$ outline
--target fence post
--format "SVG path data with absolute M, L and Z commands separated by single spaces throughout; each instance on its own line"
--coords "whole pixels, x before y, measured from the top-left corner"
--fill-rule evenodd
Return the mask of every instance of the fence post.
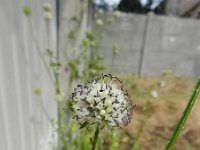
M 143 39 L 141 49 L 140 57 L 138 69 L 138 75 L 141 76 L 142 76 L 142 72 L 144 59 L 144 55 L 146 48 L 147 43 L 146 45 L 146 43 L 148 36 L 147 36 L 149 31 L 149 27 L 150 21 L 149 21 L 151 18 L 152 13 L 149 13 L 146 17 L 144 30 L 143 35 Z

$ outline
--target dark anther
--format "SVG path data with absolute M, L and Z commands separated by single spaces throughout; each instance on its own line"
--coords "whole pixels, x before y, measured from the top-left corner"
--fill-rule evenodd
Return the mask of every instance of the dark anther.
M 72 118 L 78 120 L 79 119 L 81 119 L 76 115 Z
M 84 87 L 86 90 L 88 88 L 87 84 L 85 84 Z
M 89 106 L 88 109 L 89 111 L 93 111 L 93 108 Z
M 74 111 L 73 105 L 74 104 L 70 103 L 70 110 L 73 111 Z
M 93 90 L 91 89 L 87 91 L 87 95 L 88 94 Z
M 116 98 L 114 102 L 118 104 L 119 104 L 118 100 Z
M 94 106 L 96 107 L 98 104 L 94 99 Z
M 126 109 L 121 109 L 122 110 L 120 110 L 122 114 Z
M 122 118 L 122 122 L 123 122 L 125 126 L 127 126 L 129 122 L 127 118 L 125 117 Z
M 86 99 L 84 102 L 89 105 L 90 105 L 90 104 Z
M 85 97 L 86 98 L 81 99 L 82 101 L 86 101 L 87 98 Z
M 105 120 L 110 123 L 112 122 L 109 120 Z
M 81 90 L 80 93 L 81 96 L 83 94 L 83 90 Z
M 111 91 L 112 89 L 111 85 L 110 84 L 109 87 Z
M 104 73 L 103 77 L 109 77 L 109 75 L 105 74 Z
M 105 98 L 100 99 L 104 102 L 103 103 L 105 102 L 106 98 Z
M 119 128 L 119 123 L 114 119 L 114 121 Z
M 75 95 L 75 93 L 72 93 L 72 99 Z
M 100 95 L 98 91 L 97 92 L 97 97 L 101 96 Z

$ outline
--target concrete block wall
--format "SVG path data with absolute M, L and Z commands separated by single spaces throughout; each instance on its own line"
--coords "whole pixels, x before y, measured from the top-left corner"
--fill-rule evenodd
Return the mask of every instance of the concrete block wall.
M 103 31 L 105 35 L 100 45 L 101 45 L 99 50 L 102 55 L 104 56 L 105 65 L 109 68 L 113 67 L 112 68 L 112 70 L 128 72 L 138 72 L 139 68 L 138 67 L 140 63 L 141 52 L 143 40 L 143 35 L 145 31 L 144 29 L 145 29 L 146 16 L 141 15 L 123 14 L 122 13 L 121 17 L 117 18 L 114 23 L 115 24 L 103 26 L 102 31 Z M 114 65 L 112 66 L 112 49 L 113 43 L 117 45 L 119 49 L 119 53 L 114 59 Z
M 113 68 L 115 72 L 122 72 L 135 73 L 143 75 L 160 75 L 164 70 L 168 69 L 174 72 L 175 74 L 185 76 L 196 77 L 200 76 L 200 21 L 192 19 L 182 19 L 170 16 L 158 16 L 151 14 L 146 15 L 130 14 L 124 14 L 122 13 L 120 18 L 116 19 L 114 24 L 110 26 L 105 26 L 102 28 L 104 33 L 105 33 L 105 37 L 102 42 L 99 50 L 105 58 L 105 64 L 110 67 L 112 63 L 112 52 L 111 50 L 113 42 L 119 45 L 119 53 L 114 62 Z M 109 15 L 107 13 L 107 18 Z
M 172 70 L 176 74 L 186 76 L 196 77 L 200 76 L 200 21 L 191 19 L 181 19 L 172 17 L 158 16 L 153 16 L 151 15 L 149 19 L 147 33 L 145 46 L 143 59 L 142 66 L 142 74 L 146 75 L 159 74 L 164 70 L 162 69 L 168 69 Z

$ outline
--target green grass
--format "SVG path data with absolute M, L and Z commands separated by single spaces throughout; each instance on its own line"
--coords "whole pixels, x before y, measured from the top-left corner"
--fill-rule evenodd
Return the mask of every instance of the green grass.
M 190 99 L 189 100 L 187 105 L 184 111 L 182 116 L 179 121 L 175 130 L 173 133 L 171 138 L 165 148 L 167 150 L 171 150 L 176 142 L 179 135 L 189 116 L 190 112 L 191 112 L 194 105 L 196 101 L 200 91 L 200 78 L 197 82 L 197 83 L 194 89 Z

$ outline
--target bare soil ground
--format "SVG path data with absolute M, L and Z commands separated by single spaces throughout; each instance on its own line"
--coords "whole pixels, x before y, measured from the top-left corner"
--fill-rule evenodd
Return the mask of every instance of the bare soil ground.
M 137 146 L 141 150 L 162 150 L 166 144 L 173 131 L 174 130 L 179 119 L 183 112 L 192 92 L 195 85 L 195 80 L 190 78 L 177 77 L 173 75 L 167 75 L 160 77 L 148 77 L 139 79 L 134 76 L 123 76 L 121 77 L 124 83 L 130 94 L 133 98 L 136 106 L 131 124 L 128 125 L 125 130 L 125 133 L 121 133 L 121 136 L 119 146 L 121 150 L 134 150 L 138 149 Z M 174 149 L 177 150 L 200 150 L 200 98 L 199 96 L 190 115 L 183 130 L 180 135 Z M 152 89 L 158 93 L 158 97 L 153 97 L 151 94 Z

